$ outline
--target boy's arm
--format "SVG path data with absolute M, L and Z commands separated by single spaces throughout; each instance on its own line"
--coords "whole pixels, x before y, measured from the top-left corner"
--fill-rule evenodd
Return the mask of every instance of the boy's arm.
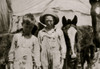
M 17 43 L 17 39 L 15 34 L 13 37 L 13 39 L 11 45 L 11 46 L 10 50 L 8 54 L 9 60 L 9 62 L 13 62 L 14 56 L 15 46 Z
M 66 57 L 67 47 L 65 42 L 64 35 L 62 30 L 59 30 L 60 39 L 61 49 L 61 54 L 62 58 L 65 58 Z
M 35 38 L 34 45 L 34 58 L 36 65 L 36 66 L 40 67 L 41 66 L 40 57 L 40 46 L 37 38 Z

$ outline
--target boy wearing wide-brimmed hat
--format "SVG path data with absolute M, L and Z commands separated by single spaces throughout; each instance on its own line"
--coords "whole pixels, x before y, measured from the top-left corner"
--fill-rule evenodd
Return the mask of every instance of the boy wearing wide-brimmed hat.
M 41 16 L 40 17 L 40 22 L 46 25 L 46 27 L 39 31 L 38 37 L 40 46 L 41 46 L 41 62 L 43 69 L 62 69 L 63 58 L 64 59 L 65 58 L 66 48 L 65 42 L 62 30 L 61 29 L 57 29 L 56 30 L 55 25 L 58 24 L 59 20 L 58 16 L 55 14 L 47 13 L 49 14 L 45 14 Z

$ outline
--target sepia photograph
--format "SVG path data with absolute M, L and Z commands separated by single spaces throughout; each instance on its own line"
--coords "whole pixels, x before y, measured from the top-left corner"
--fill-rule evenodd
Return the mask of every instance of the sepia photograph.
M 100 0 L 0 0 L 0 69 L 100 69 Z

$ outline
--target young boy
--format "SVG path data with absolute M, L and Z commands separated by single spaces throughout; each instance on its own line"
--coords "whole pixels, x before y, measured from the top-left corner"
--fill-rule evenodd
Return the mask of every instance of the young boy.
M 33 69 L 34 65 L 37 69 L 39 69 L 41 64 L 40 61 L 40 49 L 39 45 L 38 40 L 35 36 L 31 34 L 33 28 L 35 23 L 35 19 L 33 15 L 33 14 L 30 13 L 23 16 L 22 28 L 23 26 L 23 31 L 14 35 L 12 42 L 11 48 L 9 52 L 9 61 L 12 66 L 12 62 L 13 64 L 13 68 L 11 65 L 11 68 L 18 69 Z M 34 64 L 32 63 L 35 62 Z
M 41 62 L 43 69 L 62 69 L 63 60 L 64 60 L 66 52 L 66 47 L 63 33 L 61 29 L 55 29 L 55 25 L 59 22 L 59 19 L 57 15 L 49 13 L 50 14 L 45 14 L 40 17 L 40 22 L 46 25 L 46 27 L 39 31 L 38 37 L 40 46 L 41 46 Z

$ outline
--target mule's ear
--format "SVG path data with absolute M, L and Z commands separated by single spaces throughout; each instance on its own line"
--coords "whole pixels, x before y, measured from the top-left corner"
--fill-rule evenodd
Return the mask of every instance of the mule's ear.
M 89 0 L 89 1 L 91 5 L 99 0 Z
M 62 22 L 63 26 L 67 25 L 67 21 L 65 16 L 62 17 Z
M 75 15 L 72 21 L 72 24 L 76 25 L 77 24 L 77 20 L 78 20 L 76 15 Z

